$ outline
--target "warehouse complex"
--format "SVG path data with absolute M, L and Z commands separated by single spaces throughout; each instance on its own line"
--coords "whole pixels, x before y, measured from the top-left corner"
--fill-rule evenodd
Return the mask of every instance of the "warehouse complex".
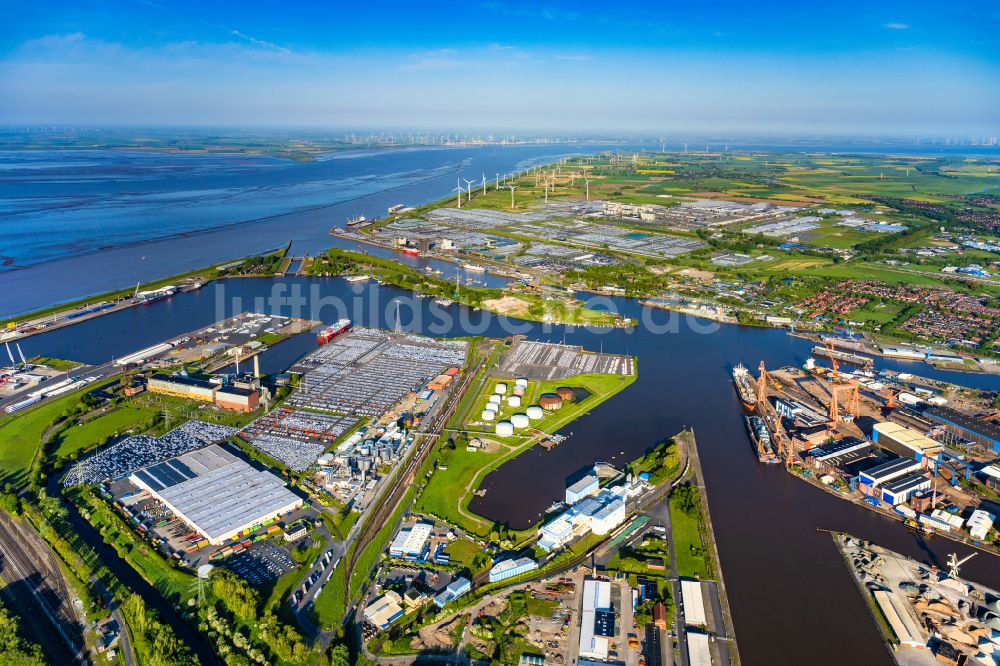
M 302 506 L 303 500 L 286 488 L 283 480 L 268 472 L 258 470 L 223 448 L 214 445 L 187 453 L 181 456 L 143 468 L 131 474 L 129 480 L 140 488 L 147 491 L 214 545 L 218 545 L 266 521 L 294 510 Z

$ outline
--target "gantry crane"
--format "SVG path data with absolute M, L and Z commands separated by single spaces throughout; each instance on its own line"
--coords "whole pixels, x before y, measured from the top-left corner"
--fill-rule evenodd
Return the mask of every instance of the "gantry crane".
M 777 454 L 785 460 L 786 465 L 791 465 L 794 461 L 794 453 L 791 441 L 786 434 L 779 415 L 773 408 L 767 400 L 767 383 L 771 382 L 776 389 L 781 386 L 770 375 L 766 370 L 765 364 L 762 359 L 759 366 L 758 391 L 758 408 L 762 415 L 770 416 L 773 423 L 773 437 Z

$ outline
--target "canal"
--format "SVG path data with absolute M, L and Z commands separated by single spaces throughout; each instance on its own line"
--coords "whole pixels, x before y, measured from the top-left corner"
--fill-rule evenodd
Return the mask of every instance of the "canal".
M 639 374 L 634 384 L 564 430 L 570 439 L 550 451 L 534 449 L 504 465 L 485 479 L 486 495 L 473 501 L 472 508 L 488 518 L 522 528 L 536 522 L 553 500 L 561 498 L 567 481 L 597 460 L 624 463 L 687 425 L 695 429 L 741 656 L 747 664 L 793 663 L 840 664 L 846 657 L 863 664 L 892 664 L 867 609 L 829 536 L 816 528 L 846 531 L 923 561 L 939 565 L 952 550 L 964 555 L 968 549 L 941 538 L 924 539 L 898 523 L 835 497 L 788 475 L 778 466 L 758 465 L 741 422 L 741 409 L 730 383 L 729 370 L 737 361 L 754 368 L 762 359 L 770 367 L 803 364 L 813 344 L 776 330 L 717 325 L 663 311 L 645 311 L 633 300 L 615 299 L 607 303 L 644 323 L 632 330 L 588 330 L 507 320 L 455 305 L 444 306 L 394 287 L 329 278 L 288 278 L 278 281 L 255 279 L 228 280 L 148 306 L 126 310 L 23 341 L 26 355 L 44 354 L 97 364 L 211 323 L 245 309 L 316 318 L 328 323 L 346 315 L 359 325 L 392 327 L 398 299 L 402 328 L 438 336 L 524 334 L 533 339 L 579 344 L 589 349 L 637 355 Z M 979 388 L 1000 390 L 1000 377 L 938 371 L 928 366 L 884 360 L 877 367 L 910 371 Z M 302 334 L 272 347 L 262 359 L 265 372 L 281 371 L 316 345 L 311 334 Z M 1000 588 L 1000 569 L 995 558 L 981 555 L 962 567 L 968 578 Z

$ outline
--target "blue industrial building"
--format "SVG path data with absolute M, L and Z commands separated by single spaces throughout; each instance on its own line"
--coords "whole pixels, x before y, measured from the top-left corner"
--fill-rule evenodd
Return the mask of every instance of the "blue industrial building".
M 958 441 L 969 441 L 1000 454 L 1000 426 L 993 422 L 984 420 L 945 406 L 932 406 L 923 411 L 923 415 L 942 425 L 948 437 L 952 438 L 954 443 Z

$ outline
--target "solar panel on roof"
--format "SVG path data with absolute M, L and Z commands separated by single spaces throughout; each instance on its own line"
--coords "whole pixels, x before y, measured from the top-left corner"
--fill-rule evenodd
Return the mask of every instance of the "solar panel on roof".
M 134 473 L 139 478 L 145 483 L 153 490 L 158 491 L 163 489 L 165 487 L 163 485 L 153 478 L 143 470 L 140 470 Z
M 147 472 L 162 483 L 164 487 L 169 487 L 177 484 L 184 480 L 181 476 L 171 469 L 170 466 L 164 463 L 161 463 L 147 468 Z
M 182 462 L 178 459 L 174 459 L 176 460 L 170 461 L 171 466 L 180 473 L 187 479 L 193 478 L 196 474 L 186 464 Z

